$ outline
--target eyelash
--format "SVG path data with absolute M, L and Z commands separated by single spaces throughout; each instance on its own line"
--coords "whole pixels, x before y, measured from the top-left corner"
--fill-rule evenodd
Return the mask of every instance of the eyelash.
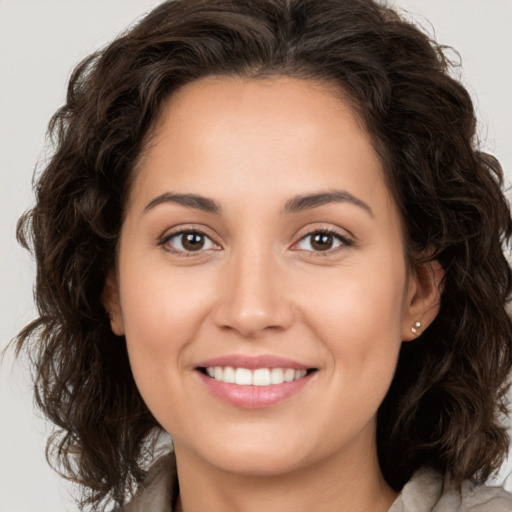
M 206 232 L 200 229 L 188 228 L 190 229 L 184 229 L 164 235 L 157 243 L 158 246 L 162 246 L 165 250 L 184 257 L 189 257 L 201 254 L 206 250 L 220 250 L 210 248 L 206 249 L 200 248 L 196 251 L 191 250 L 171 248 L 167 246 L 172 239 L 182 237 L 187 234 L 198 235 L 209 241 L 211 244 L 221 247 Z M 353 241 L 345 235 L 343 235 L 336 231 L 331 229 L 325 229 L 319 228 L 305 234 L 292 246 L 292 250 L 302 250 L 293 248 L 308 238 L 318 235 L 326 235 L 331 236 L 341 244 L 337 247 L 319 251 L 302 249 L 304 251 L 309 252 L 319 257 L 324 257 L 354 245 Z M 181 244 L 183 248 L 183 238 Z
M 206 250 L 219 250 L 210 248 L 206 249 L 200 248 L 196 251 L 183 249 L 170 248 L 168 245 L 171 240 L 175 238 L 182 237 L 187 234 L 202 236 L 206 242 L 207 239 L 213 245 L 220 246 L 205 231 L 195 228 L 189 228 L 187 229 L 183 229 L 165 235 L 158 241 L 157 245 L 163 247 L 165 251 L 171 252 L 179 256 L 192 257 L 202 253 Z M 183 237 L 181 243 L 183 248 Z
M 307 252 L 311 252 L 316 257 L 326 257 L 345 249 L 354 245 L 354 241 L 345 235 L 343 235 L 337 231 L 332 229 L 326 228 L 319 228 L 307 233 L 300 238 L 298 242 L 295 243 L 293 247 L 297 246 L 300 243 L 308 238 L 312 238 L 316 235 L 327 235 L 332 237 L 341 243 L 338 247 L 322 250 L 315 251 L 313 250 L 306 250 Z M 300 249 L 294 249 L 297 250 L 302 250 Z

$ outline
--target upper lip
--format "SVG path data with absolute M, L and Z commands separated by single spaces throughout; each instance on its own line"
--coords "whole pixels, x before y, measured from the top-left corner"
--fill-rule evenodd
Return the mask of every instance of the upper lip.
M 244 368 L 252 370 L 262 368 L 289 368 L 299 370 L 307 370 L 313 368 L 311 365 L 306 365 L 288 358 L 272 355 L 265 355 L 253 356 L 238 354 L 231 354 L 210 359 L 200 362 L 197 366 L 198 368 L 217 367 L 225 367 L 229 366 L 237 368 Z

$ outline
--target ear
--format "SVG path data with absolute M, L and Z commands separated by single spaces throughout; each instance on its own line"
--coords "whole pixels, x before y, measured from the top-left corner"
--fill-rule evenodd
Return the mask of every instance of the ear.
M 121 336 L 125 334 L 124 325 L 119 297 L 119 293 L 115 271 L 110 271 L 107 277 L 102 295 L 102 302 L 108 314 L 112 331 L 118 336 Z
M 407 341 L 415 339 L 431 324 L 439 312 L 442 292 L 444 287 L 444 271 L 438 261 L 431 261 L 431 262 L 419 264 L 410 271 L 402 325 L 402 340 Z

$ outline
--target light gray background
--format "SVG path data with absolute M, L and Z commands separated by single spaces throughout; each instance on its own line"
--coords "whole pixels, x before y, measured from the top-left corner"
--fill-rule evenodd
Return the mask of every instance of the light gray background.
M 160 0 L 0 0 L 0 333 L 0 349 L 35 315 L 32 304 L 33 263 L 29 255 L 17 246 L 14 237 L 16 219 L 32 203 L 31 176 L 36 163 L 44 161 L 44 138 L 47 122 L 52 114 L 63 102 L 67 80 L 74 65 L 81 59 L 110 40 L 130 23 L 158 4 Z M 475 99 L 480 121 L 479 131 L 485 149 L 498 157 L 506 170 L 508 184 L 512 181 L 512 20 L 512 0 L 398 0 L 392 3 L 407 9 L 413 18 L 432 31 L 431 23 L 438 41 L 455 47 L 462 56 L 464 81 Z M 77 509 L 69 497 L 71 488 L 48 468 L 44 456 L 45 437 L 49 427 L 34 415 L 28 374 L 8 357 L 0 368 L 0 512 L 60 512 Z M 511 460 L 498 477 L 501 483 L 512 470 Z M 512 489 L 510 476 L 506 486 Z

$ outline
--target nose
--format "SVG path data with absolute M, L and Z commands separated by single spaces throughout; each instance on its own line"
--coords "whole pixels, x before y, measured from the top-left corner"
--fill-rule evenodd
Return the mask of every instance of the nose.
M 271 251 L 247 254 L 248 250 L 242 254 L 234 255 L 227 262 L 221 277 L 222 282 L 221 290 L 214 313 L 214 320 L 217 326 L 224 330 L 236 331 L 240 335 L 246 338 L 255 338 L 267 331 L 283 331 L 290 327 L 294 320 L 294 309 L 289 296 L 289 290 L 284 277 L 284 271 L 271 253 Z

